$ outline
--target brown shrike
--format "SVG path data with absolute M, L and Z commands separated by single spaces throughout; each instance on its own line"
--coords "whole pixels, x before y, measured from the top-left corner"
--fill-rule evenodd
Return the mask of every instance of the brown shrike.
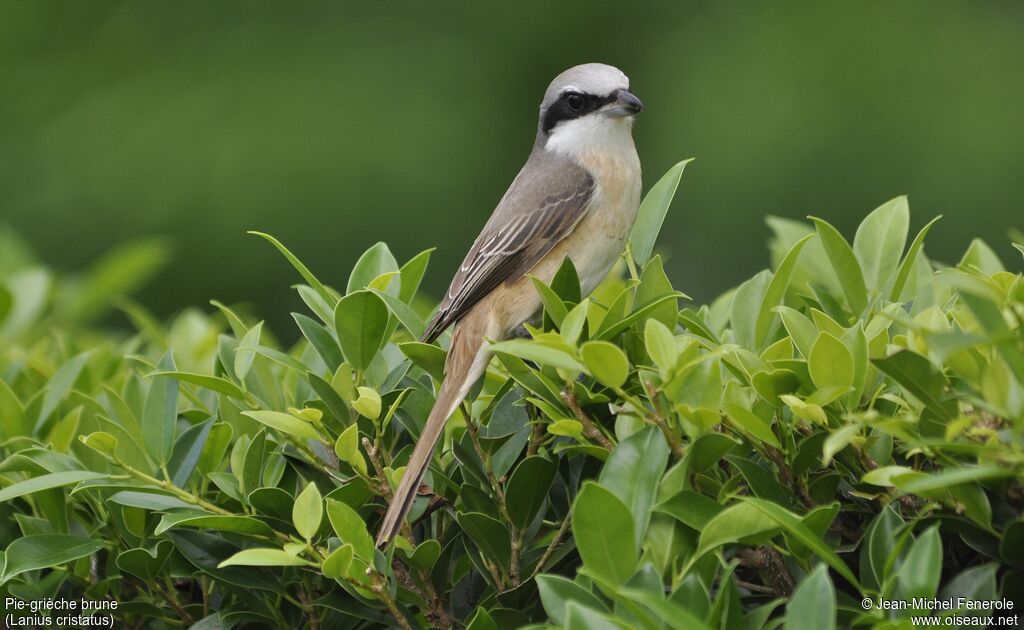
M 446 422 L 484 372 L 490 357 L 487 340 L 502 339 L 541 310 L 541 300 L 527 273 L 549 283 L 566 256 L 576 267 L 584 296 L 593 290 L 614 265 L 624 248 L 640 204 L 641 170 L 631 133 L 634 115 L 642 110 L 642 102 L 629 91 L 629 79 L 615 67 L 597 63 L 575 66 L 555 77 L 541 102 L 538 130 L 529 158 L 502 198 L 457 271 L 444 298 L 421 340 L 432 343 L 448 326 L 455 325 L 445 367 L 444 381 L 380 528 L 376 544 L 385 545 L 395 537 L 411 507 Z

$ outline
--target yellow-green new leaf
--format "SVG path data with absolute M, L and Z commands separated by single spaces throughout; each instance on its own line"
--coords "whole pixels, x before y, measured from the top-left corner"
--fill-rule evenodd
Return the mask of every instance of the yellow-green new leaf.
M 279 431 L 300 438 L 317 440 L 322 438 L 318 431 L 309 423 L 287 413 L 272 411 L 246 411 L 241 414 Z
M 327 511 L 329 520 L 337 536 L 345 543 L 351 545 L 356 556 L 368 562 L 372 561 L 374 554 L 374 542 L 367 529 L 364 521 L 354 509 L 342 502 L 330 499 L 327 502 Z
M 614 388 L 621 387 L 628 377 L 630 367 L 628 359 L 623 351 L 613 344 L 605 341 L 592 341 L 584 344 L 580 350 L 583 361 L 587 368 L 601 384 Z
M 352 404 L 353 409 L 365 417 L 371 420 L 377 419 L 380 415 L 381 411 L 381 397 L 374 389 L 367 387 L 358 387 L 359 396 Z
M 320 493 L 315 483 L 310 482 L 294 501 L 292 515 L 293 524 L 300 535 L 308 541 L 312 540 L 316 535 L 323 518 L 323 501 Z
M 352 563 L 353 557 L 353 547 L 349 544 L 345 544 L 334 550 L 323 562 L 321 566 L 321 571 L 324 576 L 333 579 L 338 579 L 346 576 Z
M 281 549 L 271 548 L 253 548 L 240 551 L 230 557 L 219 564 L 218 569 L 230 566 L 316 566 L 311 562 Z
M 811 378 L 817 388 L 848 388 L 853 384 L 855 373 L 855 367 L 852 353 L 841 340 L 829 333 L 823 331 L 818 337 L 808 357 L 808 367 Z

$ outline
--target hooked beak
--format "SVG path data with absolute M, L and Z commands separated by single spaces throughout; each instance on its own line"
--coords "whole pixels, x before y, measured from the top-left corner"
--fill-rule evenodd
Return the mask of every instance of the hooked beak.
M 624 89 L 620 89 L 615 92 L 616 99 L 604 109 L 605 114 L 610 117 L 617 118 L 631 116 L 642 111 L 644 107 L 642 102 L 634 94 Z

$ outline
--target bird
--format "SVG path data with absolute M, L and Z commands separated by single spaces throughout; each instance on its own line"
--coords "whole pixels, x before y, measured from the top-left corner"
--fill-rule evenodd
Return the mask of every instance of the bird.
M 554 78 L 543 95 L 534 144 L 527 160 L 499 202 L 458 269 L 440 305 L 420 340 L 432 344 L 445 330 L 454 325 L 442 380 L 435 402 L 383 518 L 376 540 L 377 547 L 385 547 L 395 538 L 411 508 L 446 423 L 485 371 L 490 358 L 489 342 L 506 338 L 540 311 L 542 303 L 530 276 L 549 283 L 567 257 L 577 270 L 583 296 L 589 294 L 610 271 L 624 249 L 640 205 L 641 166 L 631 133 L 635 115 L 643 110 L 643 103 L 630 91 L 629 78 L 615 66 L 589 62 L 569 68 Z

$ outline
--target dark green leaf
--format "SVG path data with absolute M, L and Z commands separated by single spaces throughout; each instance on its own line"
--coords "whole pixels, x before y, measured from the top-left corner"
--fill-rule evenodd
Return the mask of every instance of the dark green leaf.
M 41 534 L 14 539 L 5 551 L 5 566 L 0 584 L 5 583 L 15 576 L 28 571 L 57 566 L 92 554 L 105 547 L 102 541 L 80 536 L 61 534 Z
M 501 567 L 508 567 L 511 557 L 511 541 L 509 532 L 506 526 L 494 518 L 478 512 L 460 513 L 456 517 L 459 525 L 474 543 L 484 556 Z
M 556 471 L 555 463 L 543 457 L 532 456 L 526 458 L 516 467 L 509 480 L 506 489 L 507 510 L 514 525 L 519 528 L 526 528 L 533 520 L 545 501 Z

